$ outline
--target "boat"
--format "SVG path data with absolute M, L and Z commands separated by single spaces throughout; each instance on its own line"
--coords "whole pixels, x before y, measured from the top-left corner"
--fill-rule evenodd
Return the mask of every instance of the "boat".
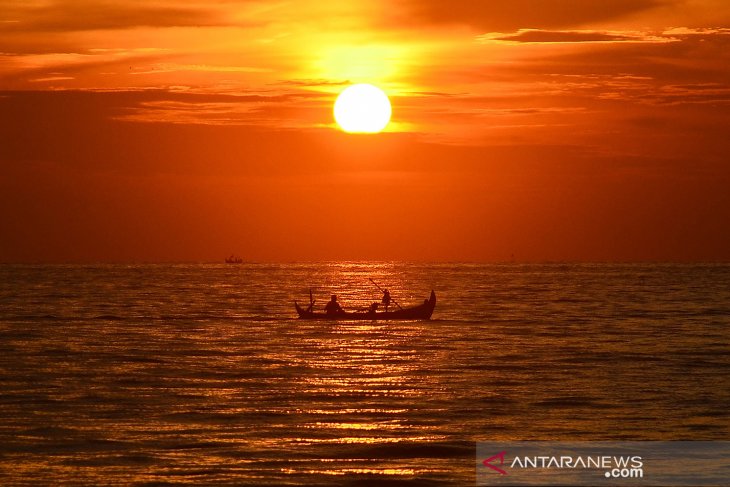
M 239 257 L 232 255 L 231 256 L 226 258 L 225 261 L 228 264 L 241 264 L 243 261 L 243 259 Z
M 312 310 L 313 306 L 311 303 L 308 309 L 304 309 L 295 301 L 295 307 L 300 319 L 344 320 L 430 320 L 436 304 L 436 295 L 432 289 L 429 299 L 424 300 L 422 304 L 416 306 L 388 311 L 377 311 L 373 309 L 366 311 L 356 311 L 352 312 L 344 311 L 332 314 L 328 314 L 324 312 L 316 312 Z

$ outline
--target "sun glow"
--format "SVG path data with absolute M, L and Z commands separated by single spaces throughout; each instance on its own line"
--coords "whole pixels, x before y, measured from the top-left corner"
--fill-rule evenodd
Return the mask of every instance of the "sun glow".
M 334 117 L 339 126 L 348 133 L 379 133 L 387 126 L 391 116 L 391 105 L 387 96 L 381 89 L 369 84 L 356 84 L 350 86 L 341 92 L 334 105 Z

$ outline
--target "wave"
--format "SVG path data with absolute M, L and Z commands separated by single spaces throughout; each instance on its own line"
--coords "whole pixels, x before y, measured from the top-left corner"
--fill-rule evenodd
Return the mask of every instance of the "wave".
M 74 315 L 59 316 L 50 314 L 44 315 L 25 315 L 21 314 L 0 316 L 0 322 L 20 323 L 39 322 L 78 322 L 82 323 L 97 322 L 179 322 L 187 321 L 198 322 L 220 321 L 225 322 L 283 322 L 296 320 L 295 316 L 248 315 L 197 314 L 163 315 L 131 315 L 127 316 L 108 314 L 90 316 Z

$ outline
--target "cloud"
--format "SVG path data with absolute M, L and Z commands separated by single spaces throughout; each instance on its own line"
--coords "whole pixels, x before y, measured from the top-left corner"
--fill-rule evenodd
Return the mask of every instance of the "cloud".
M 338 80 L 316 79 L 291 79 L 289 80 L 282 80 L 272 85 L 290 86 L 294 86 L 307 88 L 318 87 L 334 87 L 343 86 L 351 84 L 351 80 Z
M 658 105 L 701 105 L 724 106 L 730 105 L 730 84 L 707 83 L 701 84 L 666 85 L 641 93 L 635 95 L 638 100 L 646 103 Z
M 186 64 L 164 63 L 160 63 L 138 70 L 134 70 L 129 74 L 136 75 L 181 72 L 199 72 L 242 73 L 264 73 L 273 71 L 272 69 L 266 68 L 247 66 L 231 66 L 221 65 L 199 64 Z
M 730 28 L 699 28 L 675 27 L 664 30 L 663 34 L 667 36 L 679 36 L 702 35 L 711 35 L 715 34 L 726 35 L 730 35 Z
M 0 0 L 0 8 L 3 12 L 4 22 L 0 23 L 0 32 L 7 31 L 37 32 L 101 30 L 108 29 L 125 29 L 146 26 L 163 27 L 220 25 L 223 21 L 213 9 L 198 7 L 182 7 L 158 1 L 150 2 L 129 0 L 124 2 L 112 0 L 77 0 L 71 1 L 55 0 L 47 3 L 21 2 Z
M 648 32 L 626 31 L 567 30 L 558 31 L 554 30 L 521 29 L 513 33 L 488 33 L 475 38 L 480 42 L 493 42 L 497 41 L 513 43 L 589 43 L 628 42 L 655 43 L 676 42 L 676 38 L 653 34 Z
M 46 78 L 53 78 L 48 81 L 62 81 L 83 80 L 90 73 L 100 73 L 111 70 L 127 74 L 131 71 L 131 65 L 146 65 L 157 62 L 162 56 L 169 55 L 165 49 L 135 48 L 132 49 L 94 50 L 87 49 L 82 52 L 59 52 L 16 55 L 0 55 L 2 66 L 0 70 L 0 85 L 5 89 L 27 88 L 27 82 L 33 82 L 37 83 Z
M 562 49 L 551 49 L 550 44 L 543 47 L 524 47 L 521 62 L 508 64 L 504 70 L 512 79 L 523 82 L 540 79 L 544 76 L 564 76 L 566 81 L 576 82 L 581 81 L 592 83 L 598 79 L 620 80 L 626 83 L 632 82 L 631 76 L 635 82 L 644 82 L 648 79 L 656 80 L 654 85 L 671 84 L 726 83 L 730 74 L 730 36 L 718 33 L 711 34 L 679 36 L 675 35 L 667 36 L 661 35 L 672 42 L 635 42 L 617 41 L 609 42 L 569 43 Z M 500 40 L 493 45 L 505 49 L 515 49 L 516 43 L 499 46 Z M 474 82 L 478 81 L 478 72 L 474 71 Z
M 76 79 L 74 77 L 66 76 L 47 76 L 49 77 L 37 78 L 28 80 L 31 82 L 38 83 L 44 83 L 54 81 L 63 81 Z
M 555 0 L 548 2 L 541 0 L 510 0 L 488 1 L 458 0 L 445 1 L 439 0 L 408 0 L 399 22 L 405 24 L 409 23 L 415 26 L 425 24 L 438 25 L 459 24 L 471 26 L 476 29 L 502 31 L 524 28 L 553 28 L 570 27 L 620 18 L 665 4 L 675 2 L 655 0 L 585 0 L 578 2 L 571 0 Z
M 323 113 L 329 115 L 329 106 L 326 95 L 307 92 L 298 92 L 271 94 L 245 94 L 231 95 L 221 94 L 217 95 L 189 93 L 160 90 L 151 98 L 141 98 L 136 102 L 121 109 L 121 112 L 113 116 L 115 120 L 131 122 L 146 122 L 184 124 L 223 125 L 229 126 L 243 125 L 272 128 L 310 128 L 324 124 Z

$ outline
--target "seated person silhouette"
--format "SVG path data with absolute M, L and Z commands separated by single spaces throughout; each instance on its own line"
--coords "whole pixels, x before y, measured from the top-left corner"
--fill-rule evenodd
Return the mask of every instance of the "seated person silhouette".
M 331 301 L 327 303 L 325 307 L 325 311 L 327 315 L 334 315 L 342 313 L 343 311 L 341 307 L 337 301 L 337 296 L 333 294 L 331 297 Z

